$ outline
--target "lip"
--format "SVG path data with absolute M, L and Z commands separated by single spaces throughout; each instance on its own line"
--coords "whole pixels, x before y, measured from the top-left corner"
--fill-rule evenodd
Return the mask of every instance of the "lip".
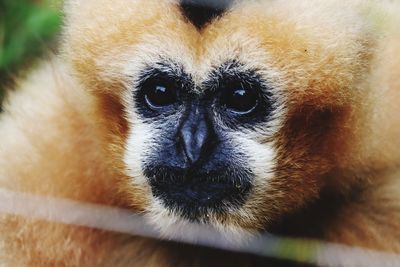
M 203 217 L 208 212 L 224 213 L 229 209 L 243 205 L 251 188 L 251 173 L 245 172 L 236 176 L 232 176 L 228 170 L 222 171 L 215 171 L 206 175 L 198 173 L 187 172 L 183 173 L 178 170 L 165 170 L 164 167 L 162 172 L 153 170 L 154 173 L 147 172 L 147 177 L 151 177 L 149 180 L 153 196 L 161 200 L 166 208 L 176 211 L 184 217 L 193 220 L 197 220 Z
M 229 200 L 242 193 L 244 193 L 246 186 L 242 184 L 234 184 L 230 182 L 196 181 L 186 181 L 179 183 L 171 184 L 160 182 L 152 182 L 151 185 L 154 190 L 155 195 L 161 195 L 173 199 L 178 203 L 182 202 L 183 203 L 191 202 L 194 204 L 202 207 L 215 206 Z

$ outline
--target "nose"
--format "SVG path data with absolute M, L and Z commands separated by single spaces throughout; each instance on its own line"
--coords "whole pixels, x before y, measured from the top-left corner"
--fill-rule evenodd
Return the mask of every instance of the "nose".
M 205 152 L 205 146 L 209 139 L 210 135 L 211 128 L 208 121 L 204 110 L 201 110 L 197 105 L 189 111 L 187 116 L 182 123 L 179 133 L 182 141 L 181 148 L 182 146 L 184 156 L 188 163 L 193 164 L 197 162 Z

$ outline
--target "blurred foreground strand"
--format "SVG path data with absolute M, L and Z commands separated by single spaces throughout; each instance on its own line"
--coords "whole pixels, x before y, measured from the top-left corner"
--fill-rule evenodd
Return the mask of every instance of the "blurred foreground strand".
M 197 232 L 200 239 L 192 240 L 189 234 L 187 239 L 168 239 L 173 241 L 205 246 L 237 252 L 251 253 L 255 255 L 293 261 L 308 264 L 314 264 L 332 267 L 349 267 L 353 266 L 374 267 L 391 267 L 400 266 L 400 255 L 319 241 L 280 237 L 268 234 L 258 236 L 240 244 L 230 242 L 219 232 L 204 226 L 198 226 Z M 112 207 L 79 202 L 71 200 L 39 196 L 0 189 L 0 214 L 15 215 L 35 219 L 41 219 L 53 222 L 87 227 L 139 236 L 162 239 L 161 235 L 151 225 L 147 224 L 145 218 L 128 210 Z M 182 231 L 191 231 L 183 226 Z

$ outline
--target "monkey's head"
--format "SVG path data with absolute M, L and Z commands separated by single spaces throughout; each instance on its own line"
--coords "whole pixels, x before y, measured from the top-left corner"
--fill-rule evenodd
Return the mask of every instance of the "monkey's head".
M 341 181 L 336 181 L 332 175 L 345 167 L 350 148 L 355 146 L 353 124 L 361 116 L 358 107 L 365 98 L 361 92 L 362 80 L 368 66 L 368 38 L 357 16 L 343 7 L 338 8 L 325 1 L 315 3 L 292 1 L 252 1 L 208 7 L 173 1 L 145 0 L 98 0 L 69 1 L 66 6 L 66 18 L 64 54 L 78 80 L 96 97 L 100 115 L 107 131 L 108 151 L 115 165 L 127 178 L 119 183 L 133 205 L 147 212 L 151 220 L 167 232 L 182 223 L 202 223 L 239 232 L 267 229 L 270 224 L 315 200 L 325 187 L 340 187 Z

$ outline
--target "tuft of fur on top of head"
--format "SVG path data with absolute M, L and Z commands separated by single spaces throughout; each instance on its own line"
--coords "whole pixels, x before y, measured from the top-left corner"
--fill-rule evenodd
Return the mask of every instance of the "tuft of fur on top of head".
M 229 7 L 232 3 L 232 0 L 213 1 L 195 0 L 181 0 L 179 5 L 185 18 L 195 26 L 196 28 L 201 29 L 207 24 L 218 17 L 219 17 L 225 12 L 226 12 Z

